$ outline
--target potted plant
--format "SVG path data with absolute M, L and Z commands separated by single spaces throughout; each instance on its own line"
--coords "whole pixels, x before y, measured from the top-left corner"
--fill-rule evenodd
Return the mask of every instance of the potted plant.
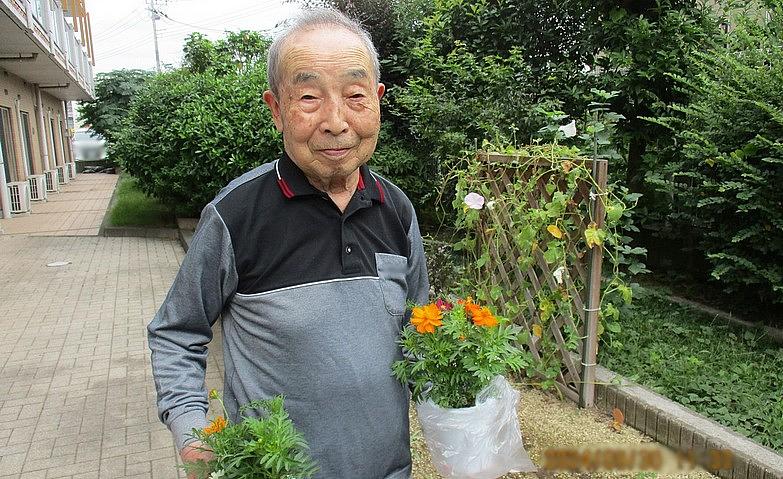
M 308 446 L 302 434 L 296 430 L 284 407 L 284 398 L 280 396 L 267 400 L 253 401 L 240 408 L 241 421 L 236 423 L 226 420 L 227 414 L 222 400 L 217 390 L 211 390 L 209 398 L 218 400 L 225 415 L 218 416 L 205 429 L 193 429 L 193 436 L 202 442 L 204 449 L 211 450 L 215 457 L 207 462 L 198 462 L 184 465 L 187 473 L 195 473 L 197 477 L 213 479 L 222 478 L 289 479 L 304 479 L 312 477 L 317 469 L 308 454 Z M 261 412 L 261 416 L 254 417 L 245 413 L 254 410 Z
M 521 328 L 494 314 L 489 307 L 477 304 L 470 297 L 452 302 L 441 299 L 426 305 L 413 307 L 410 324 L 402 331 L 401 342 L 405 359 L 393 363 L 393 374 L 399 380 L 410 385 L 425 439 L 432 456 L 433 464 L 441 475 L 450 478 L 492 479 L 511 471 L 532 471 L 536 470 L 524 448 L 516 414 L 519 394 L 504 377 L 509 372 L 519 372 L 531 363 L 530 355 L 516 346 L 527 339 Z

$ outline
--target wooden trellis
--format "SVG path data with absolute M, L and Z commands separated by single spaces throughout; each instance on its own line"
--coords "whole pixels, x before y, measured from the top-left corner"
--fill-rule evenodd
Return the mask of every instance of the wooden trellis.
M 569 161 L 592 169 L 593 184 L 583 179 L 577 184 L 576 193 L 569 202 L 565 214 L 573 219 L 575 226 L 572 231 L 565 231 L 567 266 L 558 283 L 545 259 L 546 245 L 532 248 L 533 265 L 525 269 L 520 266 L 521 247 L 514 240 L 517 233 L 514 219 L 506 206 L 501 202 L 487 209 L 495 225 L 503 225 L 503 228 L 487 228 L 486 224 L 479 224 L 478 241 L 484 247 L 488 247 L 491 261 L 486 262 L 484 267 L 494 283 L 503 286 L 501 296 L 496 303 L 501 313 L 508 316 L 506 305 L 515 304 L 519 313 L 512 319 L 530 332 L 528 347 L 536 360 L 541 359 L 543 338 L 554 342 L 561 367 L 556 379 L 556 385 L 562 393 L 583 407 L 593 405 L 597 343 L 597 331 L 601 286 L 602 246 L 588 247 L 583 238 L 588 225 L 582 218 L 587 211 L 598 229 L 604 227 L 605 209 L 604 201 L 607 179 L 607 161 L 581 158 L 557 158 L 556 162 Z M 509 193 L 515 182 L 527 182 L 535 175 L 541 175 L 532 191 L 527 189 L 525 201 L 530 208 L 539 208 L 553 197 L 544 186 L 553 182 L 561 192 L 565 191 L 565 178 L 551 178 L 558 170 L 553 171 L 551 159 L 533 160 L 517 156 L 482 152 L 478 154 L 480 165 L 480 181 L 488 186 L 495 197 L 500 198 Z M 543 326 L 536 297 L 543 284 L 553 289 L 566 288 L 574 315 L 557 312 Z M 570 350 L 564 337 L 566 328 L 578 332 L 578 351 Z M 542 326 L 540 338 L 534 334 L 534 325 Z

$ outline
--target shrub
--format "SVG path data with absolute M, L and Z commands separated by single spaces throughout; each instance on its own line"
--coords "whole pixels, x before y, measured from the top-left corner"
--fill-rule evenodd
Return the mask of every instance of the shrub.
M 712 277 L 720 281 L 726 292 L 746 292 L 767 303 L 783 303 L 783 191 L 779 188 L 783 181 L 783 72 L 783 24 L 780 5 L 768 25 L 762 26 L 754 22 L 743 22 L 727 39 L 727 44 L 713 52 L 695 53 L 690 57 L 698 73 L 693 78 L 679 78 L 680 84 L 690 97 L 690 103 L 673 107 L 674 115 L 656 121 L 671 128 L 679 145 L 673 160 L 658 172 L 648 176 L 648 181 L 671 199 L 672 207 L 666 218 L 674 232 L 694 238 L 699 252 L 709 262 Z
M 183 70 L 157 75 L 134 100 L 125 125 L 112 149 L 112 153 L 129 173 L 138 179 L 140 189 L 167 204 L 175 206 L 180 214 L 196 214 L 224 186 L 232 179 L 255 166 L 279 157 L 282 150 L 281 138 L 276 130 L 262 96 L 266 81 L 265 65 L 259 64 L 244 73 L 217 73 L 211 70 L 198 74 Z
M 402 189 L 411 200 L 414 205 L 419 216 L 420 222 L 431 222 L 435 218 L 429 218 L 435 207 L 438 194 L 438 185 L 435 180 L 437 172 L 432 168 L 432 164 L 422 159 L 420 154 L 411 150 L 406 143 L 393 135 L 391 125 L 384 123 L 379 135 L 378 144 L 369 164 L 377 172 L 390 180 Z

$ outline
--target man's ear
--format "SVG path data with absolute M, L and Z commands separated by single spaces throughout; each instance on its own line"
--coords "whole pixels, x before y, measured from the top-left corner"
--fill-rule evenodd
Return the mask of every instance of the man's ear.
M 263 98 L 265 102 L 268 106 L 270 110 L 276 127 L 278 131 L 282 132 L 283 128 L 280 105 L 274 94 L 270 90 L 266 90 L 263 94 Z
M 382 83 L 378 83 L 377 95 L 379 100 L 381 99 L 385 92 L 385 85 Z

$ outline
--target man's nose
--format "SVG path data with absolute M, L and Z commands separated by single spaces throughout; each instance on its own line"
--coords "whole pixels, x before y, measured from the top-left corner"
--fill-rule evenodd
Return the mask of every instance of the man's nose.
M 334 135 L 338 135 L 344 133 L 348 130 L 348 124 L 345 117 L 345 106 L 341 100 L 342 99 L 329 99 L 323 106 L 323 116 L 321 124 L 322 132 Z

